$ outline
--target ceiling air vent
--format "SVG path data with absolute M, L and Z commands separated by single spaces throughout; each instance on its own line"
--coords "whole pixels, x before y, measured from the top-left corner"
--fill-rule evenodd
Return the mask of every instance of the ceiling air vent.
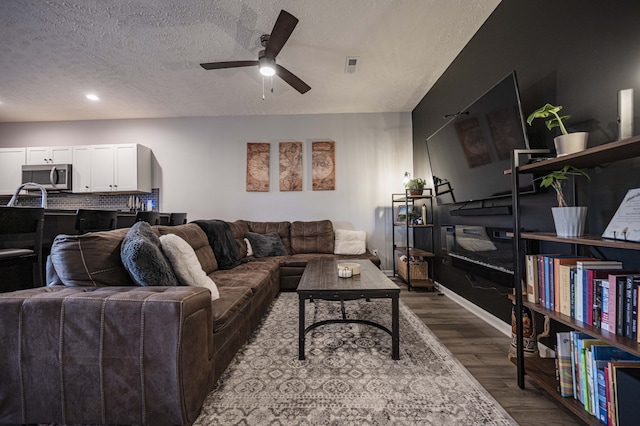
M 345 66 L 345 73 L 353 73 L 356 71 L 356 67 L 359 60 L 359 57 L 353 56 L 349 57 L 346 57 Z

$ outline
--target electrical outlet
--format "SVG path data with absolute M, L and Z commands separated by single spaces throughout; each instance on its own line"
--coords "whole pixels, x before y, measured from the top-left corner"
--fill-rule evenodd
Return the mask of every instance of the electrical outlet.
M 378 258 L 379 254 L 379 253 L 377 249 L 373 249 L 372 251 L 373 255 L 377 256 Z

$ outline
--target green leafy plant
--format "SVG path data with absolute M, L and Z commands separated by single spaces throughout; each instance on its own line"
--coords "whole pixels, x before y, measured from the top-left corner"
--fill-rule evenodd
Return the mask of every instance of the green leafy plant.
M 563 189 L 564 185 L 570 176 L 583 176 L 590 180 L 590 176 L 584 171 L 569 165 L 565 165 L 561 170 L 551 172 L 546 175 L 537 178 L 534 180 L 540 180 L 540 187 L 545 188 L 552 187 L 556 192 L 557 199 L 559 207 L 568 207 L 563 194 Z
M 441 184 L 447 182 L 447 179 L 440 178 L 436 176 L 433 176 L 433 181 L 436 186 Z
M 548 129 L 551 130 L 556 127 L 559 127 L 562 134 L 566 135 L 569 133 L 562 122 L 572 117 L 569 115 L 561 116 L 557 113 L 564 107 L 560 106 L 554 106 L 548 103 L 542 107 L 536 110 L 530 114 L 526 121 L 530 126 L 533 120 L 537 118 L 545 119 L 551 117 L 551 119 L 544 121 Z
M 424 179 L 420 178 L 413 178 L 406 183 L 405 186 L 408 189 L 422 189 L 426 185 L 426 181 Z

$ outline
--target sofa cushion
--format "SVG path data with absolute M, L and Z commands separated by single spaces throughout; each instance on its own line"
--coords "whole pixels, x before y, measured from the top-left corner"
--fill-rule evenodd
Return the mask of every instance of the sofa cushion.
M 250 232 L 261 234 L 265 234 L 273 232 L 277 232 L 280 237 L 285 248 L 288 253 L 292 253 L 291 246 L 291 223 L 286 221 L 280 222 L 256 222 L 246 221 Z
M 334 247 L 335 239 L 332 222 L 328 220 L 314 221 L 306 222 L 296 221 L 291 224 L 291 245 L 292 251 L 288 252 L 292 254 L 307 253 L 334 253 Z
M 250 256 L 247 252 L 248 248 L 245 241 L 246 234 L 249 232 L 249 228 L 245 220 L 238 220 L 234 222 L 228 222 L 235 240 L 239 244 L 241 257 Z
M 164 252 L 171 264 L 180 284 L 187 286 L 192 286 L 205 287 L 211 291 L 211 299 L 215 300 L 219 298 L 219 293 L 216 284 L 207 275 L 203 270 L 192 247 L 183 239 L 175 234 L 167 234 L 160 237 L 160 241 Z
M 135 283 L 141 286 L 152 286 L 156 285 L 167 286 L 174 286 L 178 285 L 178 280 L 168 260 L 162 251 L 161 244 L 159 238 L 153 231 L 148 223 L 144 221 L 139 221 L 132 226 L 124 237 L 121 247 L 121 257 L 125 268 Z
M 199 225 L 191 223 L 175 226 L 154 226 L 153 229 L 161 235 L 172 234 L 177 235 L 190 244 L 193 249 L 204 272 L 208 275 L 217 270 L 218 266 L 213 250 L 209 243 L 207 236 Z
M 283 256 L 287 255 L 287 252 L 278 233 L 273 232 L 266 234 L 260 234 L 249 232 L 247 236 L 253 251 L 253 255 L 257 258 L 276 256 Z
M 244 309 L 246 309 L 246 305 L 249 303 L 252 296 L 252 290 L 246 287 L 224 287 L 220 286 L 219 291 L 220 297 L 216 300 L 212 302 L 213 324 L 214 334 L 224 327 L 227 323 L 235 314 Z
M 335 245 L 334 252 L 335 254 L 358 255 L 366 252 L 366 232 L 362 231 L 346 230 L 341 230 L 337 229 L 335 232 Z
M 55 237 L 52 245 L 48 263 L 48 267 L 53 267 L 57 276 L 62 284 L 73 287 L 80 286 L 98 287 L 107 286 L 131 286 L 135 285 L 122 262 L 120 254 L 122 241 L 129 229 L 126 228 L 109 231 L 92 232 L 82 235 L 67 235 L 61 234 Z

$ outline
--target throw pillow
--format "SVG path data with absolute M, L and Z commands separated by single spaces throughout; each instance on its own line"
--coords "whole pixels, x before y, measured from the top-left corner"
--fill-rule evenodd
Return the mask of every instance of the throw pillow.
M 135 283 L 140 286 L 174 286 L 178 285 L 178 281 L 172 268 L 161 249 L 161 244 L 159 238 L 152 230 L 150 225 L 147 222 L 141 221 L 133 225 L 126 234 L 123 240 L 120 253 L 123 264 L 125 268 Z
M 334 254 L 353 255 L 358 255 L 366 252 L 366 233 L 363 231 L 341 230 L 337 229 L 335 231 L 335 243 Z
M 283 256 L 288 254 L 278 233 L 275 232 L 266 234 L 260 234 L 249 232 L 247 236 L 253 251 L 254 256 L 257 258 L 272 256 Z
M 219 292 L 215 283 L 207 275 L 202 268 L 198 260 L 194 249 L 183 239 L 177 235 L 173 234 L 161 235 L 160 240 L 163 250 L 173 267 L 179 281 L 183 285 L 203 287 L 208 288 L 211 292 L 211 300 L 215 300 L 219 298 Z
M 246 256 L 252 256 L 254 255 L 253 250 L 251 246 L 251 245 L 250 241 L 246 238 L 244 238 L 244 241 L 247 247 L 247 252 Z

